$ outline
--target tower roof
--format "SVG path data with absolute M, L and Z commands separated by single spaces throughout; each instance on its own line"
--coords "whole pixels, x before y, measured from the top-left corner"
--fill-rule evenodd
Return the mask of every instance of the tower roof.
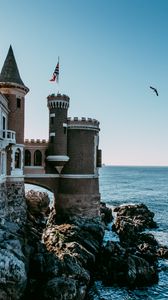
M 14 55 L 13 50 L 11 46 L 11 44 L 7 55 L 3 66 L 0 75 L 0 82 L 7 82 L 16 83 L 24 86 L 24 84 L 20 76 L 16 61 Z

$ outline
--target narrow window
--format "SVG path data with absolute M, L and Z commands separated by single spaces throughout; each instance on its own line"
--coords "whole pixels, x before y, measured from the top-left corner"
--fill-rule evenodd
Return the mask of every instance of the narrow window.
M 3 130 L 7 129 L 6 128 L 6 119 L 3 115 Z
M 31 152 L 30 151 L 26 149 L 25 152 L 25 166 L 30 166 L 31 164 Z
M 54 136 L 50 136 L 50 143 L 54 143 Z
M 6 119 L 3 115 L 3 138 L 5 138 L 5 134 L 6 126 Z
M 54 123 L 54 117 L 51 117 L 50 120 L 50 124 L 53 125 Z
M 64 134 L 67 134 L 67 124 L 65 123 L 63 123 L 63 129 L 64 127 L 63 131 L 64 129 Z
M 64 127 L 64 134 L 68 133 L 67 132 L 67 127 Z
M 17 108 L 20 108 L 21 106 L 21 99 L 19 98 L 17 98 Z
M 0 154 L 0 177 L 2 173 L 2 166 L 1 155 L 1 151 Z
M 34 166 L 41 166 L 42 164 L 42 154 L 40 150 L 36 150 L 34 153 Z
M 21 168 L 21 150 L 18 148 L 15 153 L 15 168 Z

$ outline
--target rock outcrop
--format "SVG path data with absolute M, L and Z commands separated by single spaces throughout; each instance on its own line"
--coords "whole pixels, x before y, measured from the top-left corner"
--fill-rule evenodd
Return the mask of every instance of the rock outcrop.
M 168 254 L 168 250 L 167 247 L 161 246 L 156 240 L 152 234 L 144 231 L 144 230 L 158 227 L 156 223 L 153 219 L 154 215 L 143 203 L 138 205 L 127 205 L 114 208 L 116 215 L 115 221 L 112 228 L 119 236 L 120 242 L 107 241 L 107 244 L 103 245 L 97 257 L 96 270 L 95 269 L 96 278 L 98 278 L 107 284 L 112 284 L 116 283 L 119 285 L 131 286 L 132 287 L 148 285 L 156 283 L 158 280 L 158 257 L 162 258 L 166 258 Z
M 25 254 L 24 249 L 26 241 L 25 235 L 26 213 L 26 204 L 24 194 L 24 182 L 17 182 L 14 184 L 9 182 L 7 183 L 1 184 L 0 189 L 0 299 L 5 300 L 17 300 L 21 299 L 24 294 L 25 289 L 27 284 L 27 267 L 28 263 L 27 258 Z
M 28 277 L 28 283 L 25 298 L 23 299 L 43 299 L 62 300 L 67 299 L 82 300 L 85 298 L 88 286 L 90 282 L 92 269 L 95 262 L 95 258 L 99 251 L 102 241 L 104 233 L 104 226 L 100 221 L 74 217 L 69 219 L 59 220 L 57 225 L 57 217 L 55 211 L 53 210 L 50 215 L 45 230 L 43 227 L 42 223 L 39 222 L 38 217 L 29 219 L 29 223 L 27 235 L 29 237 L 28 244 L 31 249 Z
M 25 204 L 28 207 L 27 220 L 23 217 L 15 218 L 6 214 L 5 218 L 0 218 L 0 299 L 5 300 L 33 300 L 37 299 L 42 300 L 84 300 L 87 294 L 88 288 L 93 279 L 99 279 L 105 283 L 111 285 L 116 284 L 134 287 L 152 284 L 157 282 L 158 278 L 158 274 L 157 263 L 158 257 L 164 258 L 168 258 L 168 248 L 158 244 L 153 235 L 143 231 L 146 229 L 156 228 L 156 224 L 153 219 L 154 215 L 145 205 L 128 205 L 115 208 L 116 217 L 112 228 L 119 236 L 121 242 L 108 241 L 104 245 L 103 241 L 104 231 L 108 223 L 112 221 L 112 210 L 102 202 L 100 212 L 102 220 L 98 218 L 93 219 L 65 216 L 62 219 L 58 218 L 54 209 L 50 211 L 49 206 L 49 199 L 47 194 L 31 191 L 26 196 L 26 200 L 20 208 L 19 217 L 23 209 L 25 216 Z

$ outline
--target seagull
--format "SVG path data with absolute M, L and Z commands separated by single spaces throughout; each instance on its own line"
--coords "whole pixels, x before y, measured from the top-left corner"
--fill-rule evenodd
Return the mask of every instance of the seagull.
M 155 92 L 157 96 L 159 95 L 157 89 L 151 86 L 149 87 Z

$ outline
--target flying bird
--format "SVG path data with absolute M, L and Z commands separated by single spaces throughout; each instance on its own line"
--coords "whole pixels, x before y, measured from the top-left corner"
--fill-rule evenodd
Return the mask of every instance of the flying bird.
M 151 86 L 149 87 L 155 92 L 157 96 L 159 95 L 157 89 Z

